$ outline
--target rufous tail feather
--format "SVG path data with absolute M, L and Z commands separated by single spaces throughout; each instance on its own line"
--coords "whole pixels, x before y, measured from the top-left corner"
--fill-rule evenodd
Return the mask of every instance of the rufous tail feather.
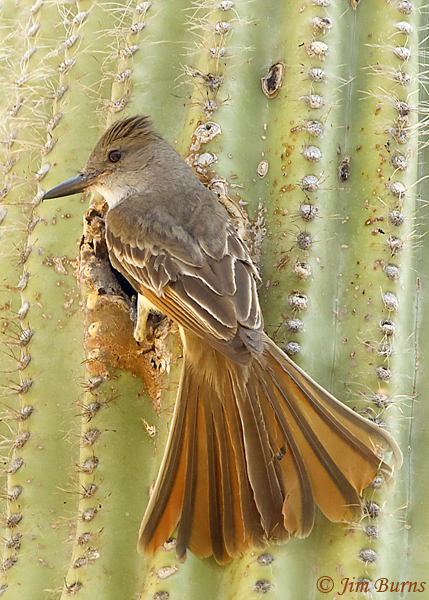
M 280 350 L 268 337 L 264 337 L 264 350 L 261 356 L 253 356 L 249 365 L 236 364 L 195 335 L 187 332 L 185 336 L 184 362 L 182 376 L 166 451 L 157 481 L 143 520 L 139 536 L 139 551 L 150 556 L 169 538 L 178 524 L 176 551 L 179 560 L 185 560 L 187 548 L 200 557 L 213 556 L 222 565 L 252 547 L 262 548 L 267 540 L 287 541 L 289 537 L 306 537 L 312 530 L 316 504 L 331 521 L 355 521 L 361 516 L 361 492 L 381 470 L 386 482 L 402 460 L 400 449 L 391 436 L 379 427 L 346 407 L 313 381 Z M 392 453 L 391 466 L 383 461 L 385 453 Z

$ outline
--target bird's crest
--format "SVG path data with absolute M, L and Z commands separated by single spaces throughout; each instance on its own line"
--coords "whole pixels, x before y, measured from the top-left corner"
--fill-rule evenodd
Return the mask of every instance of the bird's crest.
M 161 139 L 161 137 L 154 128 L 152 120 L 148 116 L 142 115 L 137 115 L 119 120 L 112 124 L 102 137 L 102 144 L 109 147 L 115 146 L 118 142 L 126 140 L 127 144 L 131 144 L 135 142 L 145 145 L 153 141 Z

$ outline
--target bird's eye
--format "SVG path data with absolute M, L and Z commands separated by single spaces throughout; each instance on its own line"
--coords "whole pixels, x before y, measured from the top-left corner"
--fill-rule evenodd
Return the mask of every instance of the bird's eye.
M 119 161 L 122 156 L 122 152 L 119 150 L 113 150 L 108 154 L 108 158 L 110 162 L 115 163 Z

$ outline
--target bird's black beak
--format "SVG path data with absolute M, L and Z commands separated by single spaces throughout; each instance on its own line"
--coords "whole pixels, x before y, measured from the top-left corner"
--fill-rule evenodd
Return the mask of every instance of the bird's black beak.
M 53 188 L 44 194 L 43 199 L 44 200 L 52 199 L 67 196 L 81 192 L 92 185 L 95 184 L 98 178 L 98 174 L 91 174 L 80 173 L 80 174 L 64 182 Z

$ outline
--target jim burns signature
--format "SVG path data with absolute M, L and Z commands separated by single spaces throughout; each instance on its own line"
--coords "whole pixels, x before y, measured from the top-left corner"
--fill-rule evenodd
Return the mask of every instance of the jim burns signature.
M 347 592 L 358 592 L 362 593 L 379 592 L 383 592 L 420 593 L 425 591 L 427 583 L 425 581 L 421 582 L 416 582 L 404 581 L 406 582 L 391 581 L 387 578 L 379 578 L 374 582 L 364 579 L 357 580 L 354 578 L 343 578 L 340 582 L 342 589 L 336 592 L 336 596 L 341 596 Z M 334 590 L 335 583 L 332 577 L 326 576 L 318 577 L 317 584 L 317 589 L 323 593 L 328 593 Z

